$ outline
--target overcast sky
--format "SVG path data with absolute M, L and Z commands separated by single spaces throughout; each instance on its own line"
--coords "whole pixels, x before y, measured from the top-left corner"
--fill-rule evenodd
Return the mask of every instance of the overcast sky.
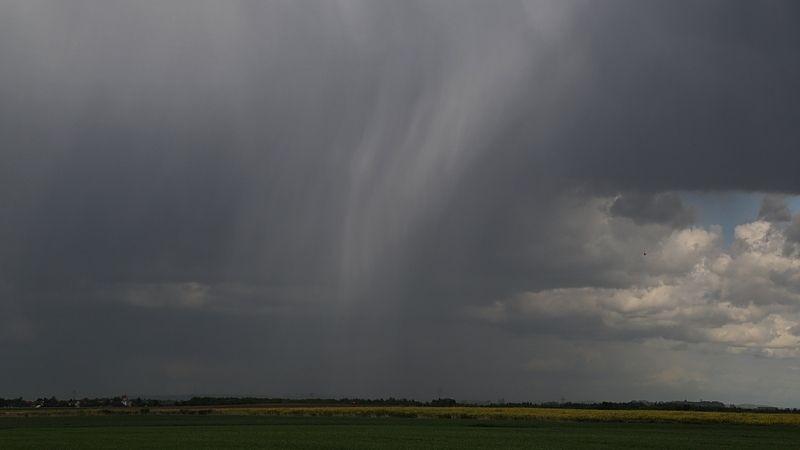
M 550 400 L 713 399 L 800 407 L 800 223 L 795 195 L 800 192 L 800 7 L 796 1 L 446 1 L 0 0 L 0 396 L 217 394 L 286 396 L 453 397 L 462 400 Z

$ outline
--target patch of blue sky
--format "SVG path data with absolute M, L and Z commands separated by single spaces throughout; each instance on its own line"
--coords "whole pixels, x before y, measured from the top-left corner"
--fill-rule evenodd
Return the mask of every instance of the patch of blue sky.
M 683 201 L 694 208 L 695 212 L 696 223 L 701 226 L 706 227 L 713 225 L 721 225 L 726 244 L 730 244 L 733 240 L 735 227 L 741 224 L 751 222 L 757 219 L 758 213 L 764 194 L 760 193 L 740 192 L 713 192 L 692 191 L 680 193 Z M 800 210 L 800 196 L 788 196 L 787 205 L 794 215 Z

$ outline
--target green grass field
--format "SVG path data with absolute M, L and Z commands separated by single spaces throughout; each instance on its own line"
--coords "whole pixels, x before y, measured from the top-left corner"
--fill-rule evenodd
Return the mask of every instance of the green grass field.
M 439 419 L 383 417 L 336 417 L 225 415 L 90 415 L 78 416 L 0 417 L 0 448 L 255 448 L 336 448 L 347 449 L 370 448 L 681 448 L 797 448 L 800 444 L 800 427 L 783 425 L 581 422 L 560 422 L 511 420 Z

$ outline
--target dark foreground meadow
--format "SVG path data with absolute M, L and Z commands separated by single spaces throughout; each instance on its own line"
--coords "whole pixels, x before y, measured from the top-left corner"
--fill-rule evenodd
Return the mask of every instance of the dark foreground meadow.
M 405 448 L 728 448 L 795 448 L 800 446 L 800 428 L 791 426 L 657 423 L 528 422 L 495 420 L 345 417 L 207 416 L 153 416 L 0 417 L 0 448 L 255 448 Z

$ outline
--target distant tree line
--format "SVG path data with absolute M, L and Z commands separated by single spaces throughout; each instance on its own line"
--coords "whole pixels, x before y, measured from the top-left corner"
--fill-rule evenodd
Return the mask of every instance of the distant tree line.
M 372 406 L 458 406 L 459 404 L 456 400 L 449 398 L 440 398 L 425 402 L 402 398 L 398 399 L 393 397 L 375 399 L 353 398 L 316 398 L 296 399 L 249 397 L 194 397 L 188 400 L 175 402 L 175 406 L 202 406 L 225 405 L 251 405 L 262 404 L 279 405 L 284 404 L 305 405 L 349 405 Z
M 41 407 L 56 408 L 91 407 L 151 407 L 161 406 L 166 403 L 158 400 L 137 398 L 129 399 L 122 397 L 87 398 L 77 399 L 57 399 L 55 396 L 47 398 L 44 397 L 31 400 L 20 397 L 11 399 L 0 398 L 0 408 L 37 408 Z M 171 404 L 174 402 L 166 402 Z
M 0 398 L 0 408 L 35 408 L 39 407 L 58 408 L 85 407 L 147 407 L 170 406 L 225 406 L 248 405 L 334 405 L 338 406 L 349 405 L 376 406 L 456 406 L 460 404 L 455 400 L 448 398 L 440 398 L 425 402 L 409 399 L 392 397 L 375 399 L 353 398 L 311 398 L 297 399 L 265 397 L 215 397 L 203 396 L 192 398 L 188 400 L 160 400 L 136 398 L 116 397 L 88 398 L 66 400 L 53 397 L 30 400 L 21 397 L 10 399 Z
M 497 407 L 525 407 L 548 408 L 580 409 L 615 410 L 655 410 L 688 411 L 735 412 L 757 411 L 762 412 L 782 412 L 793 413 L 800 412 L 797 408 L 781 408 L 765 406 L 742 407 L 731 404 L 727 405 L 718 401 L 663 401 L 659 402 L 641 401 L 632 401 L 628 402 L 555 402 L 533 403 L 529 402 L 511 403 L 493 403 L 488 406 Z
M 542 403 L 524 402 L 508 403 L 502 402 L 482 404 L 459 402 L 451 398 L 439 398 L 425 402 L 410 399 L 389 397 L 375 399 L 353 398 L 307 398 L 295 399 L 272 397 L 217 397 L 203 396 L 193 397 L 187 400 L 162 400 L 135 398 L 130 399 L 124 396 L 111 397 L 87 398 L 66 400 L 53 397 L 44 397 L 31 400 L 20 397 L 8 399 L 0 398 L 0 408 L 42 408 L 111 407 L 205 406 L 265 405 L 319 405 L 342 406 L 348 405 L 371 406 L 413 406 L 420 407 L 483 406 L 513 408 L 531 407 L 538 408 L 590 409 L 609 410 L 663 410 L 686 411 L 741 412 L 753 412 L 796 413 L 800 412 L 797 408 L 782 408 L 759 406 L 745 407 L 725 404 L 718 401 L 667 401 L 659 402 L 641 401 L 619 402 L 546 402 Z

